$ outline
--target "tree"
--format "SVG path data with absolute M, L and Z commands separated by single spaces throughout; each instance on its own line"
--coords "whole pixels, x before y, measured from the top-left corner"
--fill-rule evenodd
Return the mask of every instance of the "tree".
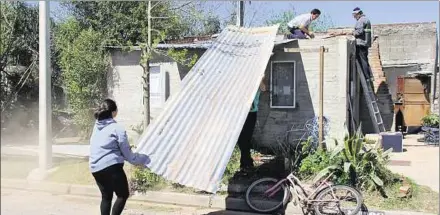
M 294 14 L 293 11 L 289 10 L 288 10 L 275 15 L 273 15 L 271 19 L 266 21 L 267 26 L 268 25 L 271 25 L 280 24 L 278 31 L 279 34 L 285 34 L 289 33 L 287 26 L 287 23 L 294 18 Z
M 148 61 L 151 57 L 153 51 L 169 56 L 179 62 L 183 62 L 183 56 L 187 54 L 187 50 L 179 51 L 171 50 L 165 53 L 154 48 L 159 42 L 183 36 L 189 32 L 191 28 L 188 19 L 182 19 L 182 9 L 192 9 L 189 11 L 196 11 L 191 2 L 182 4 L 174 2 L 152 2 L 151 16 L 155 18 L 150 27 L 148 21 L 148 2 L 142 1 L 115 2 L 111 1 L 79 2 L 65 2 L 63 5 L 72 11 L 73 18 L 65 22 L 57 31 L 57 45 L 61 53 L 61 59 L 64 79 L 67 90 L 70 105 L 76 116 L 75 121 L 87 134 L 87 113 L 82 110 L 90 110 L 92 104 L 96 103 L 95 99 L 104 96 L 101 91 L 94 91 L 95 95 L 87 94 L 93 91 L 86 90 L 86 96 L 82 95 L 84 89 L 99 89 L 103 85 L 98 87 L 94 81 L 102 80 L 101 66 L 107 62 L 102 58 L 106 51 L 101 47 L 110 46 L 118 46 L 127 48 L 137 46 L 141 48 L 141 59 L 139 63 L 144 69 L 144 80 L 148 86 Z M 101 48 L 94 45 L 94 51 L 90 53 L 85 53 L 86 47 L 81 45 L 76 39 L 82 36 L 78 33 L 86 30 L 91 32 L 83 36 L 85 40 L 95 40 L 98 34 L 101 38 L 101 42 L 95 41 Z M 82 60 L 84 55 L 93 58 L 96 62 L 86 62 L 81 66 L 74 62 Z M 190 60 L 184 60 L 187 64 L 195 61 L 190 56 Z M 148 45 L 149 36 L 154 43 Z M 152 30 L 150 36 L 148 31 L 149 27 Z M 90 64 L 100 65 L 93 68 Z M 212 32 L 217 29 L 208 29 Z M 78 76 L 73 74 L 83 74 Z
M 2 126 L 6 126 L 5 124 L 10 119 L 15 122 L 22 118 L 23 121 L 18 124 L 21 127 L 28 127 L 34 125 L 38 120 L 38 70 L 38 44 L 39 40 L 38 15 L 38 8 L 34 5 L 22 2 L 6 2 L 2 1 L 0 4 L 0 60 L 1 82 L 1 92 L 2 98 L 1 102 Z M 55 57 L 51 57 L 52 75 L 52 92 L 53 106 L 62 103 L 58 98 L 62 93 L 59 68 Z M 57 56 L 55 45 L 51 42 L 51 56 Z M 55 24 L 51 18 L 51 26 L 54 28 Z M 51 31 L 51 37 L 53 38 L 53 31 Z M 10 128 L 13 130 L 17 128 Z
M 148 1 L 71 1 L 62 4 L 72 10 L 74 16 L 84 28 L 90 27 L 102 34 L 106 40 L 105 44 L 111 46 L 126 46 L 139 45 L 147 42 L 148 14 L 147 15 L 148 5 Z M 191 23 L 188 15 L 184 17 L 184 13 L 195 15 L 198 10 L 193 2 L 182 2 L 165 1 L 161 2 L 157 1 L 152 1 L 152 17 L 159 17 L 153 22 L 151 27 L 165 33 L 166 37 L 170 39 L 177 38 L 190 34 Z M 154 31 L 153 40 L 157 38 L 163 40 L 162 35 Z
M 290 21 L 297 15 L 294 11 L 295 10 L 287 10 L 282 12 L 271 17 L 271 19 L 267 20 L 266 23 L 268 25 L 280 24 L 280 27 L 278 31 L 279 34 L 289 34 L 290 32 L 288 31 L 287 24 Z M 310 27 L 310 29 L 314 32 L 323 32 L 327 31 L 328 28 L 333 27 L 333 23 L 330 16 L 329 16 L 325 14 L 321 14 L 319 18 L 317 20 L 313 21 Z
M 30 65 L 34 60 L 35 55 L 38 54 L 38 12 L 37 8 L 29 6 L 22 2 L 1 2 L 0 6 L 1 10 L 0 29 L 1 27 L 0 35 L 1 33 L 0 48 L 0 69 L 3 75 L 10 75 L 5 69 L 7 65 L 24 65 L 22 66 Z
M 73 112 L 75 124 L 81 129 L 82 134 L 81 136 L 85 137 L 89 135 L 91 131 L 93 109 L 106 94 L 106 77 L 108 65 L 107 58 L 104 49 L 102 38 L 102 34 L 90 28 L 86 29 L 82 29 L 80 23 L 73 19 L 69 19 L 57 27 L 57 35 L 55 40 L 60 56 L 59 60 L 60 66 L 63 71 L 62 75 L 71 111 Z
M 31 121 L 38 121 L 37 114 L 32 114 L 33 108 L 29 108 L 29 104 L 34 104 L 38 102 L 38 84 L 37 80 L 38 74 L 38 9 L 22 2 L 1 2 L 0 4 L 0 65 L 1 80 L 0 92 L 2 96 L 1 103 L 1 121 L 2 127 L 6 126 L 9 122 L 15 121 L 21 127 L 25 127 L 32 126 Z M 20 117 L 15 117 L 20 114 Z

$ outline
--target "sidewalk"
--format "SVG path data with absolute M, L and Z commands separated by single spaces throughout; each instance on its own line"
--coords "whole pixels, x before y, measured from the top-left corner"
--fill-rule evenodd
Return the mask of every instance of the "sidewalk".
M 226 198 L 226 196 L 198 195 L 179 193 L 150 191 L 145 194 L 137 194 L 129 198 L 129 204 L 142 205 L 149 203 L 165 205 L 172 205 L 186 207 L 191 207 L 203 209 L 205 213 L 195 213 L 198 214 L 227 215 L 249 215 L 254 213 L 239 212 L 235 211 L 226 211 L 226 201 L 231 202 L 231 200 L 237 203 L 243 203 L 243 200 L 237 199 Z M 1 186 L 2 190 L 7 189 L 19 190 L 31 192 L 41 192 L 50 193 L 59 196 L 70 196 L 83 199 L 86 198 L 99 199 L 100 196 L 99 191 L 95 186 L 91 186 L 73 185 L 56 183 L 42 182 L 33 182 L 22 180 L 1 179 Z M 372 214 L 401 215 L 433 215 L 433 214 L 413 212 L 395 211 L 378 211 L 373 209 L 369 209 Z M 297 215 L 302 213 L 299 208 L 290 203 L 285 214 Z
M 417 142 L 417 138 L 422 137 L 419 135 L 408 135 L 404 140 L 404 147 L 405 151 L 402 153 L 392 153 L 391 156 L 392 163 L 388 166 L 390 170 L 396 173 L 402 174 L 414 180 L 416 183 L 430 187 L 433 191 L 439 192 L 439 146 L 430 146 L 420 142 Z

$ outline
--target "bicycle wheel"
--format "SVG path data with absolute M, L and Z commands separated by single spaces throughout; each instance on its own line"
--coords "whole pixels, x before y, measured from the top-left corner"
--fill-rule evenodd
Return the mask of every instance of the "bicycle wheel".
M 348 186 L 342 185 L 336 185 L 323 189 L 316 197 L 313 203 L 315 212 L 317 215 L 340 214 L 349 215 L 353 215 L 358 214 L 362 206 L 363 202 L 363 198 L 360 192 L 354 188 Z
M 272 178 L 262 178 L 252 183 L 248 188 L 246 192 L 246 202 L 251 209 L 257 212 L 264 213 L 268 213 L 273 212 L 283 206 L 287 203 L 288 191 L 285 184 L 281 184 L 276 188 L 274 187 L 279 180 Z M 275 188 L 271 191 L 270 188 Z

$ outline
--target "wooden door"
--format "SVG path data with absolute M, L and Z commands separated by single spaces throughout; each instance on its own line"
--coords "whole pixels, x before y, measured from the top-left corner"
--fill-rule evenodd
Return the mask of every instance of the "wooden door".
M 414 77 L 398 77 L 398 98 L 399 96 L 402 103 L 401 111 L 402 109 L 403 111 L 404 122 L 405 126 L 421 126 L 421 119 L 425 116 L 430 113 L 429 91 L 426 91 L 424 86 L 420 80 Z

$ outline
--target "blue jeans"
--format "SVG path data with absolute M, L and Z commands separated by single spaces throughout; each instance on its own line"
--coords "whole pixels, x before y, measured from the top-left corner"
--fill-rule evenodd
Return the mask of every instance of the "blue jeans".
M 297 28 L 296 29 L 292 28 L 289 29 L 289 30 L 291 34 L 290 34 L 286 37 L 289 39 L 307 39 L 306 34 L 305 36 L 304 32 Z

